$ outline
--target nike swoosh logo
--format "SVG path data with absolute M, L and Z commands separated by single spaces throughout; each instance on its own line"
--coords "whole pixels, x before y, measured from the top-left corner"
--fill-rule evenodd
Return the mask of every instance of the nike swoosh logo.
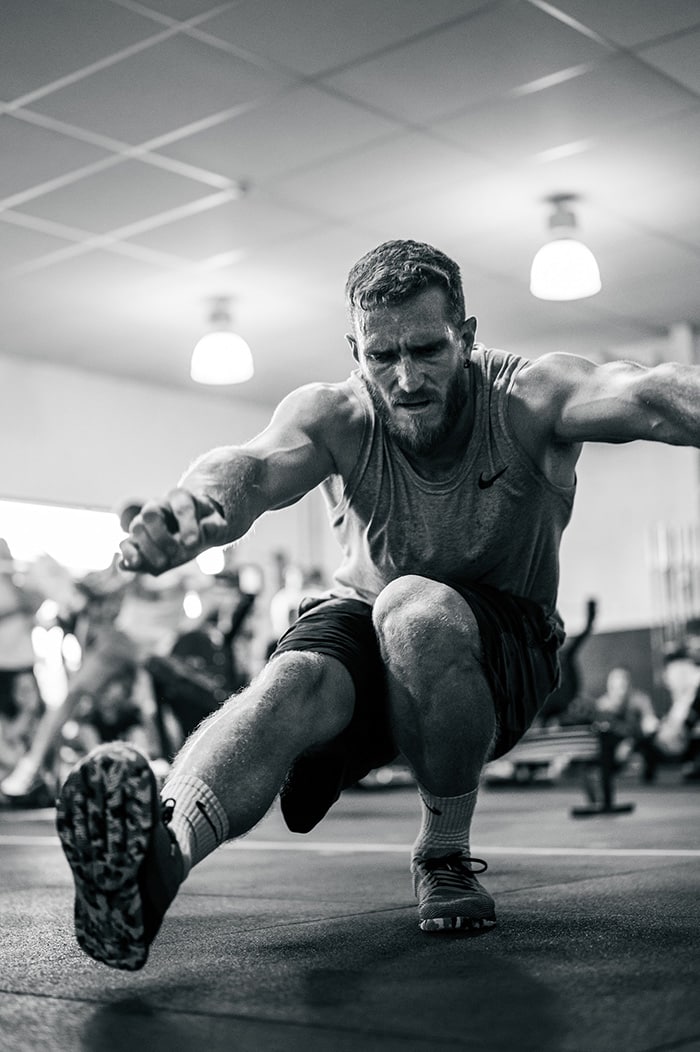
M 423 803 L 429 812 L 431 812 L 433 815 L 440 816 L 443 814 L 442 810 L 433 807 L 429 804 L 427 802 L 421 793 L 419 793 L 420 798 Z
M 504 474 L 508 467 L 508 464 L 499 471 L 490 477 L 484 477 L 483 471 L 480 475 L 478 481 L 478 485 L 480 489 L 485 489 L 490 487 Z

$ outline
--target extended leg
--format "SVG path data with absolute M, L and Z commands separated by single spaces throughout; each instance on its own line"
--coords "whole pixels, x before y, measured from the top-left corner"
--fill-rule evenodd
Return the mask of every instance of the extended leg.
M 477 623 L 466 601 L 450 587 L 415 575 L 394 580 L 381 594 L 376 604 L 374 617 L 387 674 L 389 701 L 396 741 L 417 776 L 423 821 L 413 849 L 412 867 L 422 929 L 430 931 L 458 927 L 483 927 L 495 922 L 493 901 L 476 880 L 470 858 L 469 834 L 481 772 L 493 743 L 496 727 L 494 703 L 483 672 L 481 643 Z
M 263 817 L 274 800 L 294 759 L 304 750 L 337 735 L 351 718 L 355 694 L 349 674 L 337 660 L 315 654 L 292 652 L 276 657 L 245 692 L 230 699 L 192 735 L 176 759 L 173 773 L 163 791 L 163 811 L 146 759 L 124 742 L 98 748 L 70 773 L 59 799 L 56 824 L 76 882 L 76 935 L 87 954 L 113 967 L 134 970 L 142 967 L 167 909 L 189 869 L 225 839 L 245 833 Z

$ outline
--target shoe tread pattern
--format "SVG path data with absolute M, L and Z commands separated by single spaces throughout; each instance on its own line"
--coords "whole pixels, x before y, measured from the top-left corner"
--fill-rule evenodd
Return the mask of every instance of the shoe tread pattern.
M 147 761 L 141 753 L 123 743 L 112 743 L 96 750 L 70 773 L 61 792 L 57 807 L 57 831 L 75 880 L 75 931 L 80 946 L 89 956 L 111 967 L 132 971 L 140 969 L 147 959 L 149 946 L 146 936 L 138 874 L 148 847 L 154 822 L 156 792 L 154 779 Z

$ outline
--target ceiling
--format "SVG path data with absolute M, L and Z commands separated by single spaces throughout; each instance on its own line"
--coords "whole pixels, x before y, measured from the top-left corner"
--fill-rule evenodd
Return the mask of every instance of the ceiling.
M 532 355 L 559 348 L 601 358 L 662 353 L 668 331 L 679 322 L 700 327 L 700 4 L 695 0 L 252 0 L 215 4 L 208 0 L 3 0 L 0 16 L 0 352 L 187 388 L 192 343 L 204 332 L 212 298 L 233 296 L 236 328 L 249 340 L 256 360 L 256 377 L 243 388 L 225 388 L 220 397 L 268 404 L 304 381 L 341 379 L 348 370 L 342 286 L 348 269 L 359 256 L 383 239 L 411 237 L 434 243 L 461 263 L 470 313 L 476 313 L 483 342 Z M 605 288 L 596 298 L 566 304 L 535 301 L 527 287 L 530 259 L 545 237 L 548 194 L 577 193 L 581 236 L 597 254 Z

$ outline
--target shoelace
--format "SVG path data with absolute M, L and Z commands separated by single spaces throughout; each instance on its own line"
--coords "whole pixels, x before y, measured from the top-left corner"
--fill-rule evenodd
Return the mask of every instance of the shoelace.
M 420 866 L 432 886 L 460 889 L 464 887 L 464 880 L 475 876 L 486 871 L 489 866 L 485 860 L 473 857 L 466 857 L 458 853 L 446 856 L 421 860 Z M 471 868 L 473 863 L 479 864 L 480 868 L 476 869 Z

